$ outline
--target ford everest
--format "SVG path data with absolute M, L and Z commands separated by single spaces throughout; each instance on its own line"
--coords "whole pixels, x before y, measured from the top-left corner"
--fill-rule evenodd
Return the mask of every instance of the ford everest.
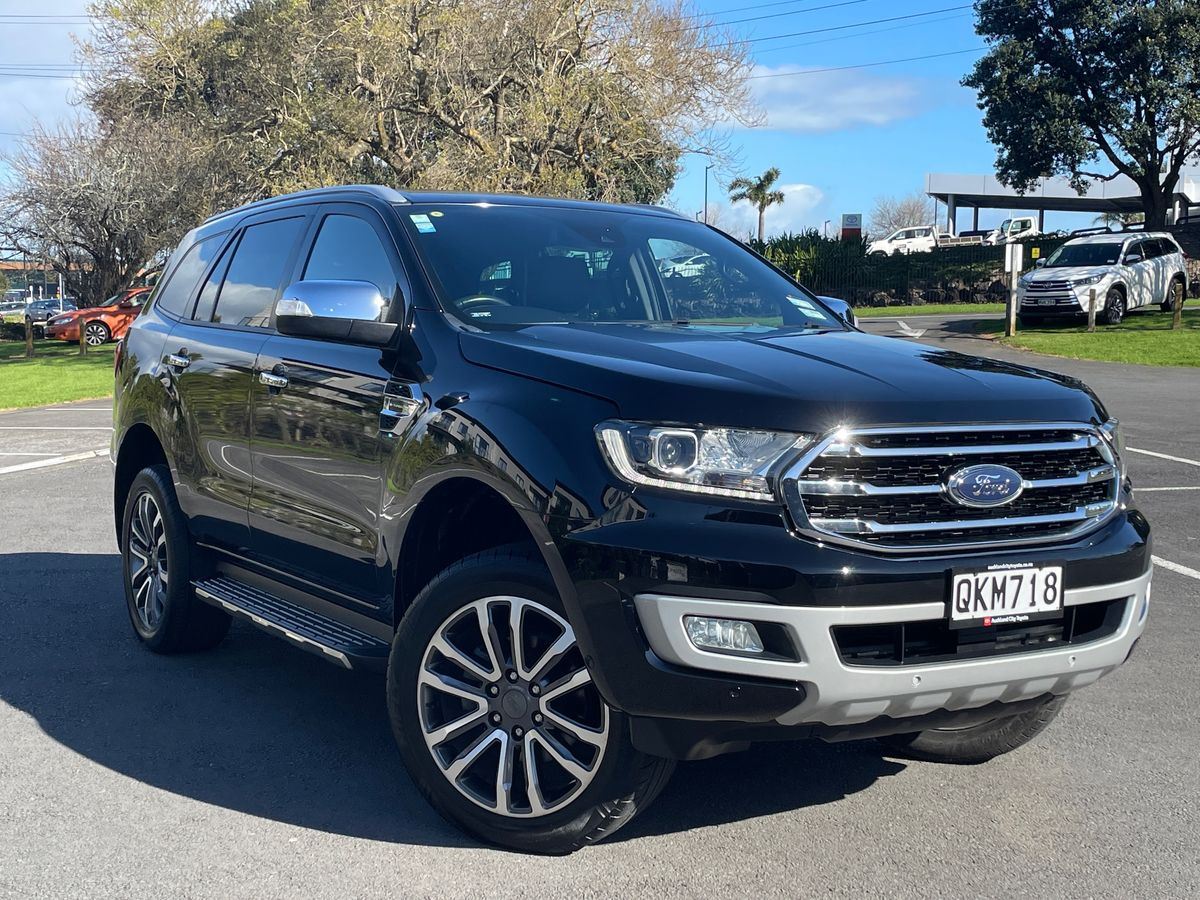
M 1133 504 L 1117 423 L 1085 385 L 1057 374 L 859 332 L 843 303 L 818 297 L 728 236 L 662 209 L 507 196 L 404 193 L 381 187 L 340 187 L 264 200 L 212 217 L 186 236 L 117 352 L 114 420 L 115 510 L 128 612 L 138 639 L 159 654 L 214 648 L 237 617 L 342 667 L 385 670 L 389 719 L 413 782 L 443 816 L 481 839 L 512 848 L 561 854 L 611 834 L 660 792 L 676 760 L 704 758 L 766 740 L 879 738 L 896 754 L 951 763 L 978 763 L 1020 747 L 1050 723 L 1071 693 L 1123 664 L 1145 626 L 1150 590 L 1149 524 Z M 663 260 L 701 259 L 666 278 Z

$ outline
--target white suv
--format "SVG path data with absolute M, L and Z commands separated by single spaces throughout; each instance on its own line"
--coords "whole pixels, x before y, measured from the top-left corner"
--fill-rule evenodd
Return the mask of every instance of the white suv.
M 1186 257 L 1170 233 L 1134 233 L 1104 233 L 1075 238 L 1060 247 L 1035 269 L 1021 277 L 1018 286 L 1019 313 L 1023 324 L 1037 324 L 1050 317 L 1087 315 L 1092 290 L 1096 291 L 1098 320 L 1108 324 L 1118 324 L 1129 310 L 1158 306 L 1165 311 L 1171 310 L 1177 296 L 1185 297 L 1187 289 Z

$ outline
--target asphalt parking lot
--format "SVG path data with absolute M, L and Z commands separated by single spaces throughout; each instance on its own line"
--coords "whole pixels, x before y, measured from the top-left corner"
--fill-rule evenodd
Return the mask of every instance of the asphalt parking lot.
M 1156 369 L 1052 359 L 986 345 L 950 319 L 906 319 L 925 341 L 1042 365 L 1086 379 L 1124 422 L 1138 499 L 1156 528 L 1154 596 L 1148 630 L 1130 664 L 1074 697 L 1048 732 L 1020 751 L 981 766 L 954 768 L 889 759 L 875 743 L 763 745 L 729 757 L 681 765 L 658 803 L 611 841 L 562 859 L 529 857 L 479 846 L 442 822 L 418 796 L 394 751 L 384 709 L 382 679 L 342 671 L 239 623 L 217 651 L 190 657 L 160 658 L 136 645 L 124 612 L 110 506 L 111 466 L 105 457 L 67 458 L 106 449 L 111 418 L 104 402 L 0 415 L 0 897 L 583 896 L 783 896 L 1200 897 L 1200 691 L 1198 599 L 1200 592 L 1200 370 Z M 899 322 L 876 320 L 868 330 L 901 334 Z

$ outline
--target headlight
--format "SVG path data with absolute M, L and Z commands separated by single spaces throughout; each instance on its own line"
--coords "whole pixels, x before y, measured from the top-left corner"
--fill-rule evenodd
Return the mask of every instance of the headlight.
M 614 421 L 597 426 L 596 433 L 604 455 L 615 473 L 625 480 L 636 484 L 689 492 L 757 500 L 774 500 L 772 476 L 776 467 L 812 441 L 812 436 L 794 433 L 726 428 L 683 428 Z
M 1124 439 L 1118 420 L 1114 418 L 1104 423 L 1099 429 L 1102 436 L 1108 444 L 1115 458 L 1119 473 L 1123 481 L 1126 474 L 1125 461 L 1125 446 Z
M 1070 282 L 1071 285 L 1077 287 L 1095 285 L 1102 281 L 1106 276 L 1104 273 L 1083 278 L 1077 279 L 1072 279 Z

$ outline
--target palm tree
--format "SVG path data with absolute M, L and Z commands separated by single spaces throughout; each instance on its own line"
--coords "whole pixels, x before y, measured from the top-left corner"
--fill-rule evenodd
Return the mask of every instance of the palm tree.
M 785 199 L 784 191 L 772 189 L 780 176 L 780 169 L 771 166 L 757 181 L 742 176 L 729 183 L 730 198 L 731 202 L 750 201 L 758 211 L 758 240 L 763 243 L 765 236 L 765 212 L 770 206 L 783 203 Z

